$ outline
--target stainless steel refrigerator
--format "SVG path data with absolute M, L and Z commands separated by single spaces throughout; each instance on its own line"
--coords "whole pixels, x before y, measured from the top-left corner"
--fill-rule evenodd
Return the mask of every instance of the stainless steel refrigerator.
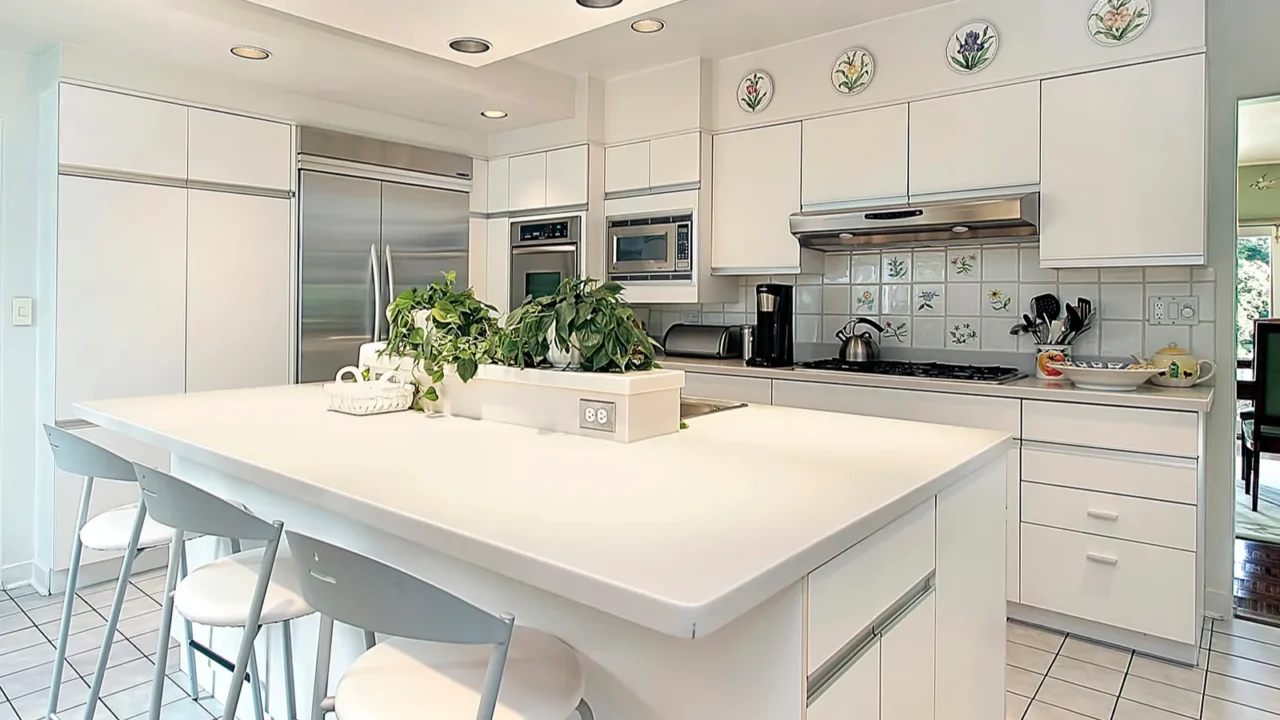
M 393 298 L 407 288 L 431 284 L 452 269 L 457 275 L 457 287 L 467 288 L 470 158 L 305 128 L 300 136 L 301 164 L 299 216 L 299 382 L 330 381 L 341 367 L 356 364 L 360 344 L 387 338 L 386 307 Z

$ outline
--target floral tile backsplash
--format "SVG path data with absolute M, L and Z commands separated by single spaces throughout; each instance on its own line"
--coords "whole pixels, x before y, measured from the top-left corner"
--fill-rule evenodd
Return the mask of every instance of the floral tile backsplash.
M 737 303 L 698 305 L 664 305 L 648 307 L 649 329 L 659 336 L 672 324 L 689 321 L 695 315 L 701 324 L 737 324 L 755 322 L 753 286 L 766 281 L 795 285 L 796 343 L 835 343 L 834 333 L 855 316 L 877 319 L 886 329 L 880 340 L 883 347 L 989 351 L 1034 351 L 1030 336 L 1014 337 L 1008 331 L 1028 309 L 1031 297 L 1047 292 L 1073 303 L 1081 296 L 1092 301 L 1098 313 L 1092 330 L 1076 344 L 1077 356 L 1126 357 L 1131 354 L 1148 355 L 1174 342 L 1202 358 L 1213 359 L 1214 277 L 1213 269 L 1176 267 L 1053 270 L 1040 268 L 1038 245 L 1032 244 L 826 254 L 823 275 L 743 277 Z M 1197 295 L 1203 320 L 1196 326 L 1150 326 L 1145 322 L 1147 297 L 1158 295 Z

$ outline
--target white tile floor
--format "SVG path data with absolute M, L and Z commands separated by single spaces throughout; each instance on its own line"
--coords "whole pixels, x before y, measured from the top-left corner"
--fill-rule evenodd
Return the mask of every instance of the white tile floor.
M 63 597 L 43 597 L 26 588 L 0 593 L 0 720 L 40 720 L 45 717 Z M 161 603 L 158 597 L 164 586 L 163 570 L 136 575 L 127 593 L 95 720 L 128 720 L 145 717 L 152 683 Z M 82 717 L 114 589 L 114 583 L 82 589 L 77 594 L 60 699 L 60 717 L 64 720 L 75 720 Z M 170 650 L 162 720 L 208 720 L 221 714 L 222 706 L 213 699 L 191 700 L 185 692 L 187 678 L 178 668 L 177 652 Z
M 1038 628 L 1008 623 L 1005 720 L 1280 720 L 1280 628 L 1240 621 L 1206 621 L 1199 667 L 1178 666 Z M 28 590 L 0 592 L 0 720 L 42 720 L 46 708 L 61 597 L 42 597 Z M 102 720 L 128 720 L 145 716 L 154 664 L 163 575 L 157 571 L 136 576 L 131 586 L 104 685 L 103 697 L 94 716 Z M 80 591 L 76 611 L 60 703 L 64 720 L 81 718 L 111 596 L 111 586 L 98 586 Z M 221 706 L 211 698 L 192 702 L 185 693 L 186 678 L 177 668 L 177 653 L 171 652 L 162 720 L 208 720 L 221 713 Z

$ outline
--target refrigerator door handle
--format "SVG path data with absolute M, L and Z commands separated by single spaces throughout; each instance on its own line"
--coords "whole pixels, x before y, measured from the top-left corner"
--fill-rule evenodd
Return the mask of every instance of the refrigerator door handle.
M 390 245 L 385 247 L 385 254 L 386 268 L 388 283 L 388 305 L 394 300 L 395 289 L 394 273 L 392 257 L 392 251 Z
M 376 244 L 371 244 L 370 249 L 371 270 L 373 278 L 374 297 L 372 342 L 377 342 L 379 339 L 380 315 L 382 305 L 380 275 L 376 248 Z

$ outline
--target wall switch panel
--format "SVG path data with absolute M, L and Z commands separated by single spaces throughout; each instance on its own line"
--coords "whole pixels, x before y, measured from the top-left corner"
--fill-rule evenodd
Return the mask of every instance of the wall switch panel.
M 15 297 L 12 301 L 12 325 L 17 326 L 30 326 L 33 322 L 33 303 L 32 298 L 26 297 Z
M 699 324 L 701 320 L 700 313 L 699 311 L 689 311 L 687 312 L 682 312 L 680 318 L 681 323 L 688 324 Z
M 595 401 L 580 398 L 579 423 L 580 428 L 611 433 L 616 432 L 616 406 L 615 402 Z
M 1199 321 L 1199 299 L 1193 296 L 1154 296 L 1148 298 L 1148 324 L 1153 325 L 1197 325 Z

